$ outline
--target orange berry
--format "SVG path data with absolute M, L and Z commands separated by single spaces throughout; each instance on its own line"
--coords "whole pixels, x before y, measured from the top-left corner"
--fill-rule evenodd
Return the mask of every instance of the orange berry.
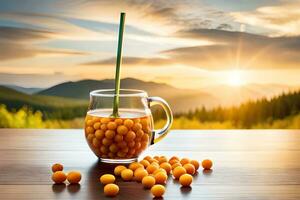
M 118 134 L 116 136 L 115 134 L 114 140 L 115 142 L 119 142 L 123 141 L 123 136 Z
M 178 162 L 179 163 L 174 163 L 172 166 L 172 170 L 179 166 L 183 166 Z
M 123 124 L 123 120 L 119 118 L 117 119 L 115 119 L 115 123 L 118 125 L 119 125 Z
M 127 133 L 125 137 L 125 141 L 129 142 L 134 140 L 136 138 L 136 134 L 132 131 L 131 131 L 127 132 Z
M 156 170 L 152 173 L 154 175 L 160 172 L 162 172 L 166 174 L 168 173 L 162 168 L 160 168 Z
M 100 177 L 100 182 L 105 185 L 110 183 L 114 183 L 115 181 L 115 177 L 111 174 L 105 174 Z
M 164 156 L 162 156 L 158 158 L 159 164 L 163 163 L 168 161 L 168 159 Z M 148 135 L 147 134 L 147 136 L 148 136 Z
M 148 176 L 148 174 L 147 170 L 146 170 L 142 168 L 138 168 L 134 173 L 135 180 L 139 182 L 143 180 L 142 179 L 146 176 Z
M 128 168 L 132 170 L 133 171 L 134 171 L 139 168 L 142 167 L 143 168 L 145 167 L 141 164 L 137 162 L 134 162 L 130 164 Z
M 142 137 L 144 134 L 145 133 L 141 130 L 137 130 L 139 131 L 135 131 L 137 139 L 138 138 L 142 138 Z
M 115 130 L 117 128 L 117 124 L 114 122 L 108 122 L 107 127 L 109 130 Z
M 156 181 L 156 183 L 161 184 L 165 184 L 168 177 L 166 174 L 167 173 L 161 172 L 159 172 L 155 174 L 154 177 Z
M 150 165 L 150 164 L 148 160 L 141 160 L 139 163 L 143 165 L 145 169 L 146 168 Z
M 197 171 L 200 165 L 198 161 L 196 160 L 192 160 L 189 162 L 193 165 L 194 165 L 196 171 Z
M 92 142 L 94 147 L 98 148 L 99 146 L 100 148 L 101 143 L 97 138 L 93 138 L 93 141 Z
M 167 173 L 167 174 L 171 174 L 170 173 L 172 169 L 172 166 L 167 162 L 164 162 L 160 164 L 160 167 L 164 169 Z
M 61 171 L 63 171 L 63 165 L 58 163 L 54 164 L 52 166 L 52 172 Z
M 126 135 L 127 131 L 128 133 L 128 128 L 126 126 L 122 125 L 120 126 L 118 126 L 117 131 L 118 134 L 122 135 Z
M 148 142 L 149 140 L 149 135 L 148 134 L 144 134 L 141 139 L 143 141 Z M 163 158 L 162 160 L 161 158 L 161 162 L 164 162 Z M 167 159 L 166 160 L 167 162 Z
M 193 165 L 189 163 L 187 164 L 186 164 L 183 166 L 186 170 L 187 173 L 192 175 L 195 174 L 195 170 L 196 172 L 194 165 Z
M 79 183 L 81 179 L 81 175 L 80 172 L 74 171 L 72 171 L 68 173 L 67 178 L 68 182 L 71 184 L 75 184 Z
M 102 144 L 105 146 L 108 146 L 112 144 L 114 142 L 112 140 L 105 138 L 102 140 Z
M 174 168 L 172 172 L 175 179 L 179 179 L 180 176 L 186 173 L 186 171 L 184 167 L 180 166 L 176 167 L 175 170 Z
M 94 128 L 90 126 L 87 126 L 85 129 L 86 133 L 89 134 L 95 133 L 94 132 Z
M 158 162 L 160 157 L 161 156 L 154 156 L 153 159 L 157 160 Z
M 111 121 L 110 120 L 109 118 L 108 118 L 101 118 L 100 122 L 106 124 Z
M 172 156 L 169 160 L 169 161 L 172 160 L 179 160 L 177 161 L 181 160 L 176 156 Z
M 146 187 L 147 189 L 152 187 L 155 183 L 155 178 L 151 176 L 146 176 L 142 179 L 142 183 L 145 189 Z
M 133 127 L 134 123 L 131 119 L 127 119 L 125 121 L 124 119 L 124 124 L 128 129 L 129 127 L 129 129 Z
M 202 167 L 207 170 L 211 169 L 211 168 L 213 164 L 211 160 L 207 159 L 206 159 L 202 161 Z
M 108 184 L 104 186 L 104 193 L 106 196 L 113 197 L 117 195 L 119 191 L 119 189 L 118 185 L 114 184 L 110 183 L 112 184 Z
M 52 180 L 57 184 L 63 183 L 66 179 L 67 177 L 65 173 L 61 171 L 58 171 L 54 172 L 52 176 Z
M 112 143 L 109 147 L 110 152 L 115 153 L 118 151 L 118 146 L 117 145 L 113 143 L 113 145 Z
M 105 135 L 104 131 L 102 130 L 96 130 L 95 135 L 95 137 L 99 140 L 103 139 L 103 138 Z
M 149 174 L 151 174 L 156 170 L 160 167 L 159 166 L 151 164 L 145 169 L 147 170 Z
M 86 121 L 86 125 L 88 126 L 92 126 L 93 124 L 93 120 L 90 119 Z
M 180 161 L 181 165 L 184 166 L 186 164 L 190 163 L 190 160 L 187 158 L 182 158 Z
M 152 158 L 152 160 L 151 158 L 149 162 L 151 163 L 149 164 L 156 163 L 158 164 L 158 161 L 156 159 Z
M 125 169 L 128 169 L 126 167 L 122 165 L 117 165 L 119 166 L 116 166 L 114 170 L 114 174 L 117 176 L 120 176 L 122 171 Z
M 153 158 L 150 156 L 146 156 L 142 159 L 145 160 L 147 160 L 150 164 L 150 160 Z
M 115 131 L 111 130 L 106 130 L 105 133 L 105 137 L 110 140 L 112 140 L 113 139 L 115 135 Z
M 189 174 L 184 174 L 180 176 L 179 181 L 181 185 L 185 187 L 190 186 L 193 180 L 193 177 Z
M 123 171 L 122 169 L 121 176 L 124 181 L 128 181 L 132 180 L 133 176 L 133 171 L 130 169 L 124 169 Z
M 100 122 L 96 122 L 95 124 L 94 122 L 93 128 L 96 129 L 100 129 L 101 123 Z
M 169 164 L 172 165 L 176 163 L 180 163 L 180 161 L 176 159 L 171 159 L 173 160 L 169 160 Z
M 107 124 L 101 124 L 100 129 L 104 131 L 108 130 L 107 129 Z
M 133 124 L 132 130 L 136 132 L 137 131 L 142 129 L 142 125 L 139 123 L 134 123 L 134 126 Z
M 154 197 L 162 197 L 165 192 L 165 187 L 162 185 L 161 185 L 157 184 L 159 185 L 155 185 L 151 188 L 151 192 Z

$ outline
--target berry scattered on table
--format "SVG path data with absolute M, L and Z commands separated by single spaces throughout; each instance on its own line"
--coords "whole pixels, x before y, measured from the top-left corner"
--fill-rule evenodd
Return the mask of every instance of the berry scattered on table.
M 114 173 L 116 176 L 120 176 L 122 171 L 125 169 L 128 169 L 126 167 L 122 165 L 118 165 L 116 168 L 115 166 Z
M 100 177 L 100 182 L 104 185 L 112 183 L 116 182 L 115 181 L 115 176 L 111 174 L 105 174 Z
M 111 183 L 104 186 L 104 194 L 107 196 L 112 197 L 116 196 L 119 192 L 119 188 L 118 185 Z
M 67 177 L 65 173 L 61 171 L 57 171 L 52 174 L 52 179 L 56 184 L 60 184 L 64 182 L 65 181 Z
M 188 158 L 184 158 L 180 159 L 176 156 L 172 156 L 169 160 L 164 156 L 147 156 L 139 162 L 133 162 L 127 167 L 123 165 L 119 165 L 114 168 L 113 174 L 105 174 L 100 177 L 100 181 L 104 186 L 103 190 L 105 195 L 109 197 L 114 197 L 120 192 L 119 186 L 115 184 L 116 180 L 115 176 L 120 176 L 123 181 L 134 181 L 141 182 L 145 189 L 151 189 L 151 192 L 154 197 L 162 197 L 166 190 L 164 186 L 167 182 L 168 176 L 172 173 L 173 178 L 179 180 L 179 183 L 184 187 L 190 187 L 193 181 L 193 176 L 198 170 L 200 165 L 197 160 L 191 160 Z M 76 184 L 80 182 L 81 178 L 80 172 L 76 171 L 71 171 L 66 175 L 63 171 L 63 165 L 57 163 L 52 166 L 52 179 L 56 184 L 63 183 L 66 179 L 71 184 Z M 136 125 L 137 121 L 123 121 L 119 120 L 112 123 L 111 122 L 107 131 L 113 131 L 115 126 L 124 124 L 124 127 L 135 127 L 136 130 L 140 130 L 140 126 Z M 206 159 L 201 162 L 202 167 L 206 170 L 210 170 L 213 164 L 211 160 Z M 110 133 L 106 135 L 99 130 L 99 133 L 95 137 L 106 137 L 110 138 Z M 114 148 L 119 148 L 110 146 L 110 152 L 115 152 Z M 126 129 L 120 130 L 118 134 L 123 134 Z M 121 136 L 118 140 L 124 139 Z M 94 126 L 99 127 L 95 123 Z
M 193 177 L 189 174 L 184 174 L 180 176 L 179 181 L 181 185 L 185 187 L 190 186 L 193 180 Z
M 121 172 L 121 176 L 124 181 L 128 181 L 132 180 L 133 176 L 133 171 L 130 169 L 125 169 Z
M 161 185 L 157 184 L 159 185 L 155 185 L 151 188 L 151 192 L 154 197 L 162 197 L 165 192 L 165 187 L 162 185 Z
M 175 170 L 174 168 L 172 172 L 175 179 L 179 179 L 181 175 L 185 174 L 186 173 L 186 169 L 184 167 L 180 166 L 176 167 Z
M 202 161 L 202 167 L 206 170 L 210 170 L 211 169 L 213 164 L 211 160 L 207 159 L 206 159 Z
M 144 188 L 148 189 L 152 187 L 154 185 L 155 185 L 156 182 L 154 177 L 152 176 L 146 176 L 142 179 L 142 183 L 144 187 Z
M 77 171 L 72 171 L 67 174 L 67 179 L 70 184 L 78 184 L 80 182 L 81 178 L 81 173 Z
M 63 171 L 63 165 L 58 163 L 54 164 L 52 166 L 52 171 L 53 173 L 57 171 Z

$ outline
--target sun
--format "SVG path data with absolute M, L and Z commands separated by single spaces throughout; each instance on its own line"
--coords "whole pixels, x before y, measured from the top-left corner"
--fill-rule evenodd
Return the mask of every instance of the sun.
M 243 71 L 239 70 L 233 70 L 229 72 L 228 71 L 228 76 L 227 81 L 229 85 L 237 87 L 245 84 L 244 75 Z

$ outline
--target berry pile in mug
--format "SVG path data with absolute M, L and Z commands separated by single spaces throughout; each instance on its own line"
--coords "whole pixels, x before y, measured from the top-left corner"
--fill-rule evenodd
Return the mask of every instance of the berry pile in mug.
M 97 156 L 101 158 L 121 159 L 136 158 L 149 144 L 152 134 L 152 120 L 150 116 L 143 116 L 136 118 L 118 118 L 102 117 L 94 116 L 87 114 L 85 121 L 85 135 L 87 140 L 90 147 Z
M 135 162 L 131 163 L 128 167 L 121 165 L 116 166 L 114 170 L 114 174 L 105 174 L 100 177 L 100 181 L 104 186 L 104 194 L 111 197 L 116 196 L 119 192 L 119 186 L 115 183 L 116 179 L 115 176 L 119 176 L 124 181 L 136 181 L 141 183 L 145 189 L 150 189 L 153 197 L 162 197 L 165 192 L 165 185 L 169 176 L 172 175 L 173 178 L 179 181 L 179 182 L 183 187 L 187 187 L 191 185 L 193 181 L 193 176 L 199 168 L 200 164 L 197 160 L 192 160 L 185 158 L 179 159 L 178 157 L 174 156 L 168 160 L 165 156 L 157 156 L 153 157 L 147 156 L 139 162 Z M 202 167 L 207 170 L 211 169 L 212 165 L 212 161 L 207 159 L 202 161 Z

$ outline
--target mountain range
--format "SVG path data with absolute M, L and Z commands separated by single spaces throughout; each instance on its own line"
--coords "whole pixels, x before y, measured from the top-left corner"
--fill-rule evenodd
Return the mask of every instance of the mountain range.
M 218 106 L 228 106 L 237 105 L 249 100 L 254 100 L 264 98 L 269 98 L 282 93 L 299 89 L 299 87 L 294 87 L 283 85 L 268 84 L 264 85 L 257 84 L 253 84 L 236 87 L 224 85 L 220 85 L 203 88 L 197 90 L 183 89 L 176 88 L 166 84 L 153 82 L 147 82 L 131 78 L 126 78 L 121 80 L 121 88 L 128 89 L 138 89 L 145 90 L 151 96 L 159 96 L 165 99 L 170 105 L 174 112 L 186 112 L 204 106 L 207 108 L 212 108 Z M 104 80 L 83 80 L 79 81 L 62 83 L 46 89 L 36 88 L 36 92 L 19 87 L 9 86 L 10 90 L 19 91 L 23 90 L 22 93 L 18 91 L 18 94 L 10 95 L 11 99 L 18 98 L 19 105 L 23 101 L 24 104 L 32 103 L 37 104 L 44 104 L 46 99 L 51 99 L 52 103 L 63 101 L 64 102 L 68 102 L 67 106 L 73 103 L 86 104 L 88 100 L 90 91 L 98 89 L 109 89 L 114 88 L 114 79 L 106 79 Z M 6 88 L 6 93 L 8 88 L 2 86 L 0 89 L 0 102 L 4 103 L 3 98 L 5 98 L 4 88 Z M 20 94 L 26 95 L 21 97 Z

